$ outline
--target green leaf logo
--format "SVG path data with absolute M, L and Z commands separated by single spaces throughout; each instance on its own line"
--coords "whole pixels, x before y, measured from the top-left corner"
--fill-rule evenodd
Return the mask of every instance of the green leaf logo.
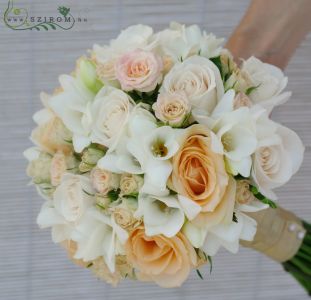
M 70 11 L 70 8 L 64 7 L 65 6 L 62 6 L 58 7 L 58 9 L 59 13 L 65 17 L 67 16 Z

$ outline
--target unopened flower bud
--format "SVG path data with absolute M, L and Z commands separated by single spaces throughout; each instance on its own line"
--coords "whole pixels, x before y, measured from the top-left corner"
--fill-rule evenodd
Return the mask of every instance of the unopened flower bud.
M 99 159 L 103 157 L 105 153 L 106 152 L 102 149 L 91 147 L 90 147 L 85 150 L 84 151 L 82 155 L 82 160 L 79 166 L 79 170 L 82 172 L 87 172 L 93 169 L 96 165 Z

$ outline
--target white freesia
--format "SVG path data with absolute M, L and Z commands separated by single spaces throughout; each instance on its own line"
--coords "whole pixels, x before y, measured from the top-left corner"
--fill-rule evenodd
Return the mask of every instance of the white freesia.
M 148 111 L 142 107 L 138 105 L 133 110 L 131 114 L 128 122 L 127 127 L 122 138 L 116 148 L 115 151 L 108 153 L 102 158 L 98 162 L 98 167 L 104 169 L 109 170 L 115 173 L 120 173 L 143 174 L 142 168 L 140 164 L 135 157 L 131 154 L 127 148 L 127 144 L 129 140 L 135 138 L 140 140 L 149 133 L 157 127 L 156 120 L 152 114 Z
M 252 86 L 256 88 L 251 92 L 249 96 L 253 103 L 258 104 L 266 108 L 269 112 L 276 106 L 284 103 L 290 98 L 291 94 L 290 92 L 281 93 L 287 85 L 288 79 L 279 68 L 268 63 L 264 63 L 255 57 L 251 57 L 242 63 L 242 71 L 247 73 L 249 78 L 252 82 Z
M 144 184 L 141 189 L 142 192 L 155 195 L 166 195 L 168 191 L 166 184 L 172 170 L 172 166 L 169 160 L 177 151 L 179 146 L 176 140 L 177 131 L 168 126 L 165 126 L 157 128 L 154 117 L 149 112 L 142 108 L 138 108 L 133 113 L 128 123 L 127 130 L 127 135 L 122 136 L 122 141 L 114 152 L 106 154 L 103 158 L 98 161 L 98 167 L 104 169 L 117 173 L 121 173 L 144 174 Z
M 40 99 L 42 103 L 44 106 L 44 108 L 38 111 L 33 115 L 33 119 L 34 121 L 37 125 L 41 125 L 46 123 L 48 122 L 55 116 L 53 112 L 50 107 L 50 103 L 51 95 L 47 94 L 48 93 L 41 92 L 40 95 Z
M 263 114 L 257 121 L 258 133 L 258 146 L 253 156 L 253 165 L 251 177 L 259 188 L 260 192 L 271 199 L 275 199 L 277 198 L 272 189 L 282 186 L 297 172 L 301 165 L 303 160 L 304 147 L 301 140 L 295 132 L 287 128 L 268 119 L 267 114 Z
M 112 274 L 115 270 L 115 255 L 124 253 L 120 253 L 122 246 L 126 241 L 128 237 L 128 233 L 118 225 L 115 222 L 113 218 L 101 213 L 94 208 L 90 208 L 86 213 L 80 223 L 76 227 L 72 235 L 72 240 L 76 242 L 78 247 L 76 252 L 74 258 L 86 261 L 91 261 L 103 255 L 103 257 Z
M 245 177 L 249 177 L 252 163 L 251 155 L 255 152 L 257 144 L 256 131 L 256 122 L 255 118 L 248 107 L 241 107 L 235 110 L 234 109 L 235 93 L 232 89 L 226 92 L 226 93 L 210 115 L 202 110 L 197 110 L 193 112 L 194 117 L 198 122 L 208 126 L 215 133 L 212 136 L 212 147 L 215 152 L 225 154 L 228 170 L 228 171 L 234 175 L 240 174 Z
M 27 149 L 23 152 L 24 157 L 29 161 L 27 162 L 29 162 L 33 161 L 39 158 L 41 150 L 39 149 L 41 148 L 35 147 L 31 147 Z
M 108 86 L 101 89 L 96 96 L 94 101 L 91 106 L 91 110 L 92 118 L 94 121 L 91 128 L 91 135 L 90 135 L 92 142 L 101 144 L 109 148 L 108 151 L 110 152 L 114 150 L 124 130 L 129 118 L 131 111 L 135 105 L 132 99 L 127 94 L 120 90 L 113 87 Z
M 92 122 L 90 108 L 91 102 L 94 98 L 94 94 L 86 87 L 80 79 L 67 75 L 60 75 L 59 80 L 63 91 L 51 97 L 50 106 L 56 114 L 63 122 L 68 129 L 73 132 L 73 136 L 72 140 L 75 151 L 79 153 L 92 142 L 91 141 L 89 136 L 91 128 Z
M 212 256 L 216 254 L 221 246 L 233 253 L 237 253 L 239 248 L 239 241 L 240 239 L 248 241 L 252 241 L 256 233 L 257 225 L 256 221 L 245 214 L 237 211 L 235 212 L 238 222 L 233 222 L 233 221 L 229 224 L 220 224 L 210 228 L 206 236 L 204 244 L 202 248 L 206 254 Z
M 47 201 L 42 207 L 37 219 L 38 225 L 42 228 L 52 227 L 52 238 L 55 243 L 57 243 L 71 238 L 72 232 L 83 216 L 86 211 L 94 202 L 93 197 L 89 196 L 95 192 L 91 186 L 89 178 L 85 176 L 69 174 L 65 174 L 62 178 L 62 182 L 56 189 L 53 196 L 53 201 Z
M 239 247 L 239 240 L 241 239 L 249 241 L 253 240 L 256 230 L 256 221 L 244 214 L 243 211 L 248 212 L 255 212 L 267 208 L 267 206 L 261 203 L 262 205 L 258 204 L 259 201 L 255 200 L 253 202 L 243 206 L 238 204 L 234 212 L 238 222 L 230 221 L 232 222 L 223 222 L 211 227 L 200 227 L 190 221 L 186 222 L 182 229 L 183 232 L 191 243 L 196 248 L 201 248 L 209 255 L 215 255 L 221 246 L 222 246 L 231 252 L 236 253 Z
M 224 93 L 224 88 L 220 73 L 216 65 L 211 61 L 206 58 L 199 56 L 193 56 L 180 63 L 176 63 L 174 66 L 165 77 L 161 88 L 161 92 L 166 91 L 164 92 L 173 93 L 180 92 L 185 93 L 192 107 L 198 108 L 211 113 L 214 108 L 223 95 Z
M 207 232 L 208 234 L 208 229 L 207 229 L 203 227 L 199 227 L 192 223 L 188 221 L 183 225 L 182 231 L 190 242 L 195 248 L 199 248 L 203 246 L 206 238 Z
M 186 26 L 178 23 L 172 22 L 169 29 L 166 29 L 156 34 L 156 39 L 160 45 L 161 49 L 165 55 L 167 55 L 172 58 L 175 62 L 186 59 L 190 56 L 195 55 L 201 55 L 208 58 L 218 56 L 220 53 L 221 49 L 220 45 L 223 41 L 223 39 L 218 39 L 212 34 L 206 34 L 206 31 L 201 32 L 201 29 L 196 25 Z
M 179 232 L 183 225 L 185 217 L 182 209 L 176 197 L 172 196 L 161 197 L 157 196 L 147 195 L 141 195 L 138 200 L 138 209 L 135 213 L 135 217 L 138 218 L 143 217 L 146 234 L 150 236 L 162 234 L 168 237 L 173 237 Z
M 141 166 L 144 174 L 144 184 L 140 191 L 150 194 L 157 195 L 162 195 L 167 194 L 168 191 L 166 185 L 172 170 L 172 165 L 169 160 L 177 151 L 179 147 L 178 143 L 176 140 L 176 131 L 168 126 L 164 126 L 155 129 L 141 139 L 134 138 L 130 140 L 127 146 L 129 151 L 137 160 Z

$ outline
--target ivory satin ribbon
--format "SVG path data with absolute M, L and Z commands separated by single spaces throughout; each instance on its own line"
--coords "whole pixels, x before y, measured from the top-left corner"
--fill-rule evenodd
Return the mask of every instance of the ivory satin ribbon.
M 302 243 L 305 233 L 305 231 L 299 218 L 292 213 L 280 207 L 276 208 L 270 208 L 254 213 L 248 213 L 248 215 L 257 221 L 257 231 L 254 240 L 250 242 L 246 241 L 241 241 L 241 244 L 246 247 L 252 248 L 281 263 L 291 259 L 298 251 Z

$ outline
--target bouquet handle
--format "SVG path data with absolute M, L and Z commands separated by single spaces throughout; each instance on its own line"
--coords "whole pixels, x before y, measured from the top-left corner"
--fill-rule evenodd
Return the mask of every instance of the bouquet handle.
M 257 231 L 253 241 L 241 241 L 241 244 L 246 247 L 251 248 L 260 252 L 274 260 L 282 264 L 285 270 L 292 274 L 293 277 L 306 289 L 309 294 L 311 293 L 311 225 L 302 220 L 293 213 L 280 207 L 276 208 L 270 208 L 254 213 L 248 213 L 248 215 L 257 221 Z
M 295 214 L 280 207 L 274 208 L 270 208 L 254 213 L 248 213 L 248 215 L 257 221 L 257 231 L 254 240 L 250 242 L 246 241 L 241 242 L 242 245 L 256 250 L 262 253 L 276 261 L 280 262 L 284 262 L 292 258 L 298 251 L 302 243 L 306 231 L 301 221 Z

